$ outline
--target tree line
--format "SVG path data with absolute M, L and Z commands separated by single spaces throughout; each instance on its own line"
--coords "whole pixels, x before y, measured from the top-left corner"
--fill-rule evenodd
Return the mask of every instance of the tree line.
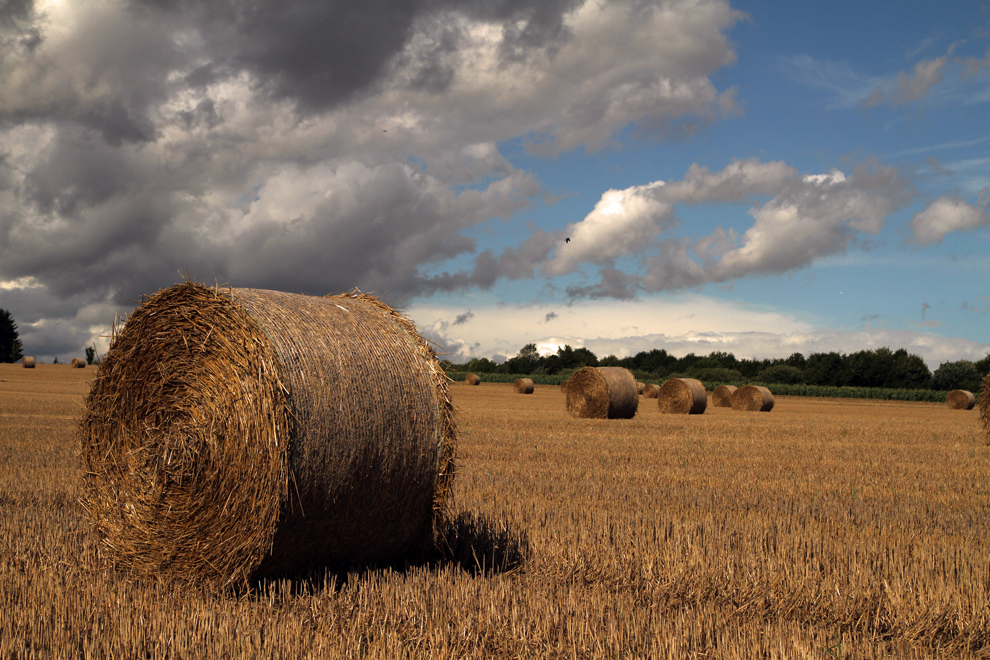
M 965 360 L 945 362 L 932 372 L 921 357 L 902 349 L 892 350 L 886 347 L 849 353 L 817 352 L 806 356 L 796 352 L 786 358 L 753 359 L 737 357 L 730 352 L 714 351 L 705 357 L 691 353 L 679 358 L 660 348 L 640 352 L 631 357 L 621 358 L 611 355 L 600 358 L 586 348 L 560 347 L 556 354 L 540 356 L 535 344 L 527 344 L 513 357 L 499 364 L 487 358 L 475 358 L 464 364 L 451 364 L 451 370 L 479 373 L 499 373 L 529 375 L 552 375 L 589 366 L 620 366 L 631 370 L 639 379 L 660 381 L 673 377 L 690 377 L 706 382 L 734 383 L 755 382 L 782 384 L 903 389 L 965 390 L 978 391 L 984 376 L 990 372 L 990 354 L 976 362 Z
M 22 343 L 19 337 L 18 327 L 13 317 L 8 310 L 0 308 L 0 363 L 15 363 L 24 356 Z M 86 363 L 91 365 L 99 361 L 95 346 L 85 348 Z M 58 357 L 54 357 L 54 363 L 59 364 Z

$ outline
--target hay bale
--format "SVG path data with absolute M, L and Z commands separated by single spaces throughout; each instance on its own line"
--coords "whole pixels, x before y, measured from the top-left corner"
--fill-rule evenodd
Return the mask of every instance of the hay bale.
M 660 386 L 652 383 L 645 385 L 642 395 L 645 398 L 657 398 L 660 390 Z
M 949 392 L 946 401 L 946 405 L 951 409 L 966 410 L 970 410 L 974 408 L 976 404 L 976 399 L 972 392 L 957 389 Z
M 581 418 L 628 419 L 635 415 L 638 407 L 638 397 L 635 378 L 629 370 L 619 367 L 583 367 L 572 375 L 567 391 L 567 411 L 573 416 Z
M 657 398 L 659 411 L 666 414 L 703 414 L 707 406 L 707 393 L 702 383 L 696 379 L 686 378 L 671 378 L 660 386 Z
M 36 362 L 35 357 L 29 356 L 24 356 L 22 359 L 22 367 L 24 368 L 31 369 L 35 368 Z
M 534 391 L 534 382 L 529 378 L 519 378 L 514 383 L 514 389 L 516 393 L 525 394 L 532 394 Z
M 468 385 L 477 385 L 481 382 L 481 378 L 475 374 L 470 373 L 465 376 L 464 382 Z
M 736 386 L 722 384 L 716 387 L 712 393 L 712 405 L 715 407 L 731 407 L 731 395 L 737 390 Z
M 71 362 L 72 368 L 86 368 L 86 363 L 85 359 L 81 358 L 73 358 Z
M 774 405 L 774 399 L 772 394 L 769 389 L 761 386 L 749 385 L 737 389 L 732 394 L 730 400 L 732 409 L 736 410 L 751 411 L 771 411 Z
M 640 382 L 638 380 L 636 384 L 637 386 L 637 394 L 642 395 L 646 385 L 644 382 Z
M 990 444 L 990 374 L 987 374 L 983 379 L 981 387 L 979 401 L 978 400 L 981 422 L 988 437 L 987 444 Z
M 560 391 L 566 394 L 567 391 L 569 386 L 570 380 L 566 379 L 560 383 L 559 387 Z
M 407 318 L 370 296 L 357 292 L 324 298 L 262 290 L 209 288 L 189 282 L 158 292 L 141 305 L 116 332 L 88 398 L 79 434 L 85 472 L 82 504 L 102 543 L 104 557 L 133 572 L 223 586 L 308 567 L 335 566 L 391 559 L 432 540 L 433 524 L 444 514 L 452 478 L 456 434 L 446 377 L 432 349 Z

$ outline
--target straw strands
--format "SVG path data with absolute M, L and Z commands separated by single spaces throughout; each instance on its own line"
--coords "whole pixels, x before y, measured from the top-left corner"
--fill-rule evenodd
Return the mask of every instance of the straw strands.
M 762 411 L 767 412 L 773 409 L 774 403 L 774 399 L 772 394 L 769 389 L 761 386 L 751 385 L 747 385 L 740 388 L 731 394 L 731 406 L 733 410 L 752 411 Z
M 979 399 L 979 407 L 981 422 L 983 426 L 984 430 L 987 435 L 987 444 L 990 444 L 990 374 L 987 374 L 982 381 L 981 392 Z
M 36 368 L 35 367 L 36 362 L 35 357 L 29 356 L 24 356 L 22 359 L 22 364 L 23 368 L 30 369 Z
M 433 524 L 444 513 L 451 484 L 456 433 L 445 377 L 433 351 L 408 319 L 372 297 L 358 292 L 323 298 L 254 289 L 215 289 L 188 282 L 158 292 L 141 305 L 116 332 L 88 398 L 79 436 L 86 474 L 81 502 L 101 541 L 105 558 L 138 573 L 202 582 L 219 587 L 307 567 L 387 560 L 432 540 Z
M 657 399 L 660 412 L 666 414 L 703 414 L 707 406 L 707 394 L 703 384 L 699 380 L 688 378 L 671 378 L 660 386 Z
M 585 367 L 572 374 L 567 391 L 567 411 L 573 416 L 581 418 L 620 419 L 629 419 L 635 415 L 638 407 L 638 396 L 635 378 L 629 370 L 621 367 Z
M 718 386 L 713 390 L 711 399 L 713 407 L 731 407 L 731 397 L 738 387 L 724 384 Z
M 957 389 L 949 392 L 946 399 L 946 404 L 950 409 L 965 410 L 972 410 L 976 404 L 976 399 L 972 392 L 964 390 Z
M 525 394 L 532 394 L 535 388 L 534 383 L 531 378 L 519 378 L 514 383 L 514 389 L 516 393 Z
M 473 373 L 470 373 L 465 376 L 464 382 L 468 385 L 477 385 L 481 382 L 481 378 L 477 375 Z
M 660 390 L 660 386 L 652 383 L 648 383 L 644 388 L 642 394 L 643 398 L 657 398 Z

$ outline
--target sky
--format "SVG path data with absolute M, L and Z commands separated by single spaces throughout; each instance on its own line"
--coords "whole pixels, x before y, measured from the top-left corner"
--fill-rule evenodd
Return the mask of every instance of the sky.
M 990 353 L 990 2 L 979 0 L 804 3 L 760 0 L 366 0 L 10 0 L 0 5 L 0 303 L 17 321 L 25 354 L 65 361 L 92 345 L 105 352 L 111 327 L 145 296 L 184 280 L 320 295 L 360 288 L 403 310 L 448 360 L 503 359 L 532 342 L 545 354 L 564 344 L 622 357 L 658 347 L 676 355 L 727 351 L 749 359 L 890 347 L 921 355 L 932 369 L 946 361 L 979 359 Z

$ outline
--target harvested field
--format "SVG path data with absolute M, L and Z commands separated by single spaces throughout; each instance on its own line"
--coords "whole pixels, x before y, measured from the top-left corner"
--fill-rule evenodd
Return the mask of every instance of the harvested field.
M 527 658 L 981 658 L 990 650 L 990 453 L 977 411 L 951 411 L 943 404 L 777 397 L 773 415 L 747 415 L 711 406 L 704 415 L 670 416 L 644 405 L 631 420 L 577 419 L 565 412 L 565 394 L 548 386 L 521 398 L 510 384 L 450 385 L 461 433 L 454 490 L 455 511 L 465 514 L 449 531 L 450 549 L 426 561 L 328 574 L 319 572 L 257 584 L 247 593 L 218 595 L 156 581 L 133 582 L 98 562 L 96 541 L 77 503 L 82 484 L 74 437 L 92 370 L 0 364 L 0 657 Z

